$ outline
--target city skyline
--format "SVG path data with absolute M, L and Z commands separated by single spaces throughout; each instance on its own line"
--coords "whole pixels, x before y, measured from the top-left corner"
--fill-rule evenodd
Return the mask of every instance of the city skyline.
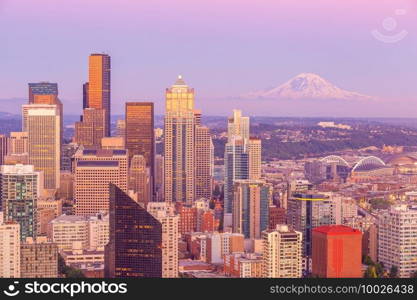
M 358 1 L 341 2 L 334 4 L 327 0 L 315 1 L 314 8 L 306 0 L 295 4 L 289 1 L 266 1 L 261 5 L 255 6 L 248 1 L 240 1 L 239 9 L 234 10 L 235 1 L 192 4 L 187 1 L 177 1 L 173 4 L 140 4 L 126 1 L 115 9 L 113 1 L 106 1 L 99 7 L 94 6 L 95 1 L 89 1 L 88 5 L 58 6 L 47 0 L 41 0 L 43 5 L 24 7 L 20 1 L 2 1 L 0 5 L 0 22 L 13 29 L 3 33 L 7 42 L 0 60 L 7 76 L 0 74 L 0 82 L 5 82 L 0 97 L 0 104 L 13 103 L 10 99 L 26 99 L 22 83 L 43 81 L 58 82 L 60 94 L 69 114 L 79 114 L 82 100 L 82 85 L 88 78 L 85 53 L 104 52 L 112 56 L 112 111 L 122 114 L 124 101 L 155 101 L 155 113 L 163 113 L 163 90 L 179 73 L 198 91 L 196 97 L 207 115 L 226 115 L 231 109 L 238 107 L 255 115 L 298 116 L 348 115 L 353 116 L 403 117 L 412 116 L 410 109 L 417 101 L 417 91 L 413 81 L 416 76 L 416 62 L 412 51 L 417 43 L 415 27 L 417 7 L 413 1 L 385 1 L 377 5 L 366 4 L 358 6 Z M 376 97 L 378 101 L 360 103 L 319 101 L 309 102 L 304 100 L 299 102 L 239 99 L 240 95 L 280 85 L 298 74 L 307 72 L 318 74 L 341 88 Z M 379 42 L 370 34 L 374 28 L 384 32 L 383 21 L 392 16 L 398 24 L 397 32 L 404 28 L 409 34 L 397 43 L 391 44 Z M 19 48 L 20 40 L 32 40 L 34 35 L 57 41 L 45 52 L 41 42 L 23 55 Z M 89 23 L 85 20 L 94 8 L 106 15 L 111 9 L 115 17 L 103 19 L 96 12 Z M 128 23 L 114 21 L 129 17 L 134 13 L 144 17 Z M 35 17 L 45 16 L 42 22 L 30 28 L 26 24 Z M 86 30 L 70 31 L 77 22 L 84 24 Z M 180 45 L 164 52 L 165 46 L 176 42 Z M 212 23 L 204 12 L 217 14 Z M 271 111 L 272 104 L 282 108 L 277 111 Z M 404 14 L 396 15 L 397 9 L 402 9 Z M 58 30 L 65 32 L 64 36 L 56 34 Z M 171 5 L 183 8 L 173 10 Z M 366 107 L 366 113 L 357 107 Z M 165 17 L 159 22 L 158 15 Z M 61 59 L 63 52 L 67 60 Z M 223 102 L 222 109 L 216 108 Z M 343 10 L 349 13 L 340 15 Z M 314 12 L 306 15 L 304 11 Z M 332 29 L 327 23 L 332 22 Z
M 417 4 L 407 0 L 382 0 L 377 8 L 359 1 L 310 0 L 218 1 L 175 0 L 168 3 L 125 0 L 75 0 L 71 4 L 42 0 L 22 6 L 21 1 L 0 0 L 0 40 L 3 22 L 11 26 L 0 59 L 6 61 L 0 80 L 6 84 L 0 90 L 0 278 L 93 278 L 107 280 L 118 278 L 304 278 L 306 284 L 291 280 L 292 289 L 316 282 L 312 278 L 365 278 L 359 283 L 337 282 L 339 291 L 360 294 L 383 293 L 414 294 L 414 284 L 394 282 L 389 279 L 417 278 L 417 100 L 415 52 Z M 38 11 L 38 21 L 26 32 L 31 38 L 25 39 L 21 32 Z M 394 116 L 414 116 L 414 120 L 362 118 L 368 116 Z M 16 280 L 3 291 L 7 296 L 20 294 Z M 278 280 L 268 293 L 291 293 Z M 7 95 L 24 88 L 27 96 L 7 100 Z M 382 30 L 372 27 L 377 16 L 382 16 Z M 384 283 L 370 284 L 367 278 L 385 278 Z M 19 117 L 8 114 L 14 106 L 20 106 Z M 328 282 L 326 294 L 338 294 Z M 33 46 L 21 53 L 22 41 Z M 182 295 L 196 294 L 181 290 Z M 88 283 L 79 280 L 72 285 Z

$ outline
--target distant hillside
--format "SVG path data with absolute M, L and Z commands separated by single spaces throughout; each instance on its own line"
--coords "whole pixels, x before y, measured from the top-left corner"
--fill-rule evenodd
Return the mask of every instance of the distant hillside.
M 27 99 L 19 98 L 12 98 L 8 99 L 0 99 L 0 110 L 1 114 L 20 114 L 21 110 L 21 105 L 27 103 Z M 4 115 L 0 115 L 1 118 Z

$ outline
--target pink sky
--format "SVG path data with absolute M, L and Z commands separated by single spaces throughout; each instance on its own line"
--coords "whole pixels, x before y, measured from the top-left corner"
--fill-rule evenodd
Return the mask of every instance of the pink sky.
M 150 1 L 128 0 L 73 0 L 69 1 L 51 0 L 0 0 L 0 64 L 3 68 L 0 72 L 0 99 L 26 96 L 27 82 L 44 80 L 59 82 L 60 97 L 69 103 L 81 103 L 81 83 L 87 79 L 87 58 L 90 52 L 108 52 L 112 57 L 112 91 L 114 111 L 122 110 L 124 101 L 132 99 L 149 99 L 157 102 L 157 111 L 163 109 L 163 89 L 172 83 L 177 74 L 182 74 L 188 83 L 194 87 L 203 107 L 212 114 L 217 110 L 209 104 L 210 99 L 230 97 L 250 91 L 277 85 L 302 72 L 315 72 L 343 88 L 387 99 L 417 99 L 417 57 L 417 0 L 251 0 L 154 0 Z M 405 29 L 410 33 L 404 40 L 394 45 L 381 43 L 371 36 L 370 31 L 376 29 L 382 30 L 382 20 L 394 16 L 398 23 L 398 30 Z M 395 9 L 406 9 L 406 16 L 395 16 Z

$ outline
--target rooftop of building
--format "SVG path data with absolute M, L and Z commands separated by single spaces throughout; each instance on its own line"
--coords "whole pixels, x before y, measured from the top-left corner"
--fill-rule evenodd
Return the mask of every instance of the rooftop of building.
M 33 165 L 29 165 L 18 164 L 14 165 L 2 165 L 1 168 L 1 172 L 2 174 L 15 175 L 25 175 L 27 174 L 31 175 L 35 174 L 39 174 L 39 172 L 35 172 L 34 167 Z
M 60 223 L 77 222 L 83 222 L 87 221 L 87 217 L 85 216 L 73 215 L 69 215 L 63 214 L 59 216 L 51 221 L 51 223 Z
M 322 226 L 314 228 L 313 231 L 316 232 L 322 233 L 328 235 L 360 235 L 362 234 L 360 230 L 354 229 L 350 227 L 343 225 L 324 225 L 326 226 Z
M 306 192 L 298 193 L 294 193 L 291 198 L 293 198 L 297 200 L 312 201 L 318 201 L 329 200 L 329 197 L 326 195 L 322 194 L 317 191 L 308 191 Z
M 77 167 L 117 167 L 119 166 L 119 162 L 115 160 L 102 160 L 104 161 L 98 160 L 83 160 L 77 162 Z
M 125 155 L 127 154 L 127 150 L 121 149 L 81 149 L 80 151 L 82 155 L 87 156 L 87 155 L 94 156 L 110 157 L 116 155 Z

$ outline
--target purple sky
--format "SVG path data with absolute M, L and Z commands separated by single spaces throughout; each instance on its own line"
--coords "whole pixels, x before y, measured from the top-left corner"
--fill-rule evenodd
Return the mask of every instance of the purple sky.
M 342 88 L 381 98 L 379 105 L 369 104 L 369 111 L 358 112 L 354 106 L 348 105 L 341 115 L 417 116 L 417 0 L 197 0 L 30 0 L 0 0 L 0 99 L 27 97 L 27 82 L 46 81 L 57 82 L 68 114 L 81 110 L 82 84 L 87 78 L 87 59 L 90 52 L 106 52 L 112 56 L 112 99 L 114 112 L 122 112 L 125 100 L 151 100 L 156 102 L 158 114 L 163 112 L 163 95 L 165 87 L 171 85 L 178 74 L 182 74 L 188 84 L 196 89 L 196 105 L 206 114 L 228 114 L 233 107 L 239 107 L 258 115 L 297 115 L 297 107 L 275 105 L 276 111 L 271 112 L 271 103 L 264 104 L 227 100 L 237 95 L 277 85 L 302 72 L 317 73 Z M 379 42 L 369 32 L 377 28 L 381 33 L 392 35 L 404 29 L 409 34 L 398 43 L 390 44 Z M 299 113 L 302 115 L 338 114 L 314 106 Z M 386 17 L 394 17 L 399 27 L 388 33 L 381 24 Z M 406 15 L 395 15 L 396 9 L 403 9 Z

